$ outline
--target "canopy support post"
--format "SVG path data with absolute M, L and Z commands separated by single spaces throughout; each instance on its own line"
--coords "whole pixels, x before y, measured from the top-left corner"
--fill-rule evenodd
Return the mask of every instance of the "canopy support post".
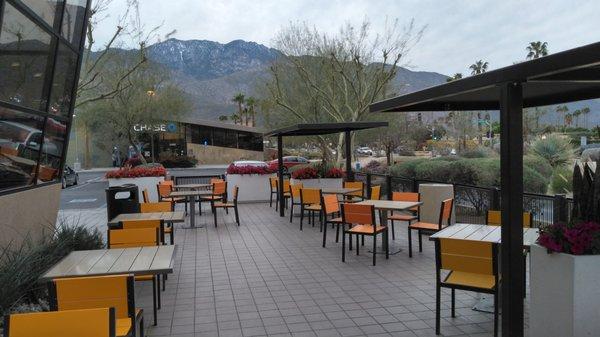
M 502 337 L 524 337 L 524 318 L 523 297 L 525 289 L 525 283 L 523 251 L 523 126 L 523 92 L 521 83 L 508 82 L 501 85 L 500 109 L 501 143 L 501 224 L 501 272 L 502 284 L 501 288 L 502 304 Z
M 278 191 L 277 191 L 279 199 L 279 213 L 282 218 L 286 214 L 284 213 L 285 201 L 283 189 L 284 183 L 284 179 L 283 174 L 284 170 L 283 155 L 283 140 L 281 135 L 277 135 L 277 146 L 278 150 L 277 154 L 278 162 Z
M 354 175 L 352 170 L 351 153 L 352 155 L 351 142 L 351 131 L 347 130 L 345 131 L 344 132 L 345 148 L 346 164 L 346 170 L 347 180 L 350 181 L 354 181 Z

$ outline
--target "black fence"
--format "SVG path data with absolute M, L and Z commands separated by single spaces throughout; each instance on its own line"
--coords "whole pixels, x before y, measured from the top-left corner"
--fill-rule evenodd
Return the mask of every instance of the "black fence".
M 483 187 L 459 184 L 452 184 L 454 188 L 455 208 L 456 221 L 464 223 L 484 224 L 487 210 L 499 210 L 501 201 L 500 189 L 493 187 Z M 556 222 L 566 222 L 570 220 L 571 211 L 573 207 L 573 200 L 568 198 L 564 195 L 548 195 L 529 193 L 524 193 L 523 200 L 525 211 L 532 213 L 534 228 Z M 369 192 L 371 186 L 381 185 L 381 199 L 391 199 L 392 195 L 391 191 L 418 192 L 420 183 L 447 183 L 438 181 L 418 180 L 385 174 L 363 173 L 355 173 L 355 179 L 365 183 Z
M 217 174 L 213 175 L 201 175 L 179 176 L 174 176 L 172 177 L 174 181 L 175 185 L 194 184 L 206 184 L 210 183 L 210 180 L 215 178 L 224 179 L 225 179 L 225 175 L 220 175 Z

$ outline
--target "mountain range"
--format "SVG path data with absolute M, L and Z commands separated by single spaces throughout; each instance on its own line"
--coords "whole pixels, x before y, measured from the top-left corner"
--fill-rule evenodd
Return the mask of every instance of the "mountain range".
M 187 40 L 170 39 L 148 46 L 148 59 L 161 64 L 172 72 L 172 81 L 188 94 L 193 104 L 193 109 L 188 115 L 189 119 L 205 119 L 214 120 L 223 115 L 230 115 L 237 110 L 237 105 L 232 100 L 233 96 L 240 92 L 248 96 L 260 96 L 257 84 L 269 79 L 269 67 L 276 58 L 281 55 L 280 51 L 254 42 L 235 40 L 225 44 L 206 40 Z M 396 76 L 392 81 L 393 91 L 400 93 L 406 93 L 445 83 L 448 76 L 436 72 L 416 71 L 405 68 L 399 68 Z M 600 100 L 594 100 L 568 104 L 570 112 L 588 106 L 592 111 L 587 118 L 588 125 L 597 125 L 600 121 Z M 542 117 L 542 122 L 554 124 L 557 118 L 553 107 L 549 107 L 547 114 Z M 436 118 L 441 114 L 434 114 Z

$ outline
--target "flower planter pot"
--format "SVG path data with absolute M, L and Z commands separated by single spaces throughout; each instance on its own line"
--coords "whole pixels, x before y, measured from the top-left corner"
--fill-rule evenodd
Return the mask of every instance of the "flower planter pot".
M 306 179 L 296 179 L 292 178 L 289 183 L 293 184 L 302 183 L 304 188 L 343 188 L 343 178 L 328 178 Z
M 530 288 L 531 292 L 530 315 L 530 337 L 554 336 L 569 337 L 597 336 L 600 332 L 600 255 L 585 255 L 581 256 L 558 253 L 548 254 L 546 248 L 534 244 L 531 248 Z
M 150 202 L 158 202 L 158 195 L 157 186 L 160 182 L 164 181 L 164 177 L 139 177 L 137 178 L 109 178 L 108 181 L 110 187 L 114 186 L 118 186 L 126 184 L 134 184 L 138 186 L 139 201 L 142 202 L 143 200 L 143 196 L 142 194 L 144 189 L 147 189 L 149 193 Z
M 238 202 L 265 202 L 269 200 L 270 192 L 270 187 L 269 178 L 276 176 L 273 174 L 262 174 L 264 175 L 256 174 L 227 174 L 226 177 L 228 198 L 233 198 L 233 191 L 236 184 L 239 188 Z

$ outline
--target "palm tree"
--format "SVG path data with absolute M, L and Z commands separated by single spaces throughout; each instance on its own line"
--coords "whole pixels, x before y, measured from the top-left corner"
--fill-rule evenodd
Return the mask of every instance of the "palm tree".
M 530 42 L 530 44 L 526 47 L 527 53 L 528 51 L 527 58 L 528 59 L 536 59 L 540 57 L 546 56 L 548 55 L 547 42 L 536 41 L 534 42 Z
M 452 76 L 447 78 L 446 81 L 449 82 L 457 80 L 464 78 L 463 77 L 462 73 L 456 73 Z
M 222 115 L 218 117 L 219 121 L 223 121 L 224 122 L 228 120 L 229 118 L 230 117 L 226 115 Z
M 230 116 L 230 117 L 237 126 L 238 122 L 241 124 L 241 122 L 240 117 L 238 113 L 235 113 Z
M 559 126 L 561 118 L 561 114 L 566 114 L 569 110 L 567 106 L 565 105 L 559 105 L 556 107 L 557 117 L 557 127 Z M 565 119 L 563 116 L 562 120 L 564 121 Z
M 575 119 L 575 127 L 578 127 L 579 125 L 579 117 L 582 113 L 582 112 L 579 108 L 572 113 L 572 114 Z
M 243 106 L 245 102 L 245 95 L 242 93 L 238 93 L 233 97 L 232 101 L 238 104 L 238 115 L 240 123 L 241 124 L 243 124 L 244 119 L 244 115 Z
M 256 126 L 256 112 L 255 107 L 257 103 L 257 99 L 251 96 L 246 99 L 246 104 L 248 108 L 248 111 L 250 115 L 251 121 L 251 126 L 254 127 Z
M 570 126 L 572 123 L 573 119 L 573 115 L 571 113 L 567 113 L 564 118 L 565 126 L 566 128 L 566 126 Z
M 583 114 L 584 118 L 584 126 L 587 130 L 588 123 L 587 122 L 587 116 L 590 112 L 590 108 L 589 107 L 585 107 L 581 109 L 581 113 Z
M 488 68 L 488 62 L 486 61 L 479 60 L 477 61 L 468 68 L 471 69 L 471 75 L 476 75 L 481 74 L 486 72 Z

